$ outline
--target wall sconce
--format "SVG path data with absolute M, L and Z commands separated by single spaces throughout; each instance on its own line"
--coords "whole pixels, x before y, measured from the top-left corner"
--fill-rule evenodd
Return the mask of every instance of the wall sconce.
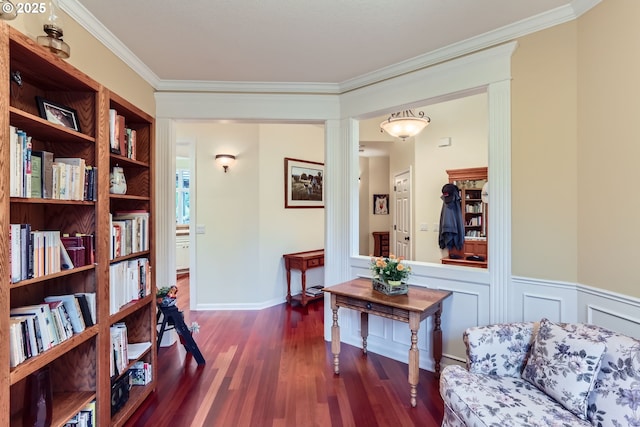
M 235 163 L 235 161 L 236 157 L 232 155 L 228 154 L 219 154 L 215 156 L 215 160 L 217 164 L 223 167 L 225 173 L 227 172 L 229 167 Z

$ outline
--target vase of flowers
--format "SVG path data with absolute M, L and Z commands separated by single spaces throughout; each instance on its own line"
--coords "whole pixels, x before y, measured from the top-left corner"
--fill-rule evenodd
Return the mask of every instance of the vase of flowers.
M 408 286 L 406 281 L 411 273 L 411 267 L 403 264 L 404 259 L 391 254 L 387 257 L 371 257 L 372 285 L 374 290 L 381 292 L 387 295 L 400 295 L 408 293 Z

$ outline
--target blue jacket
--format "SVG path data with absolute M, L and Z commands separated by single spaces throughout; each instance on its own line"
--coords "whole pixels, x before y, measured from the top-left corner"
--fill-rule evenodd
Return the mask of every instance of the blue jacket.
M 458 188 L 452 184 L 446 184 L 443 188 L 441 197 L 443 204 L 440 219 L 439 245 L 441 249 L 447 248 L 448 249 L 455 248 L 462 251 L 464 244 L 464 221 L 461 209 L 461 200 Z

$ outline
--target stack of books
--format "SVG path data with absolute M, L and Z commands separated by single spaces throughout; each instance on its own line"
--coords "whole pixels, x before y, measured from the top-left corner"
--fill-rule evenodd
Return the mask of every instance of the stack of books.
M 308 288 L 306 288 L 306 296 L 313 297 L 321 295 L 322 294 L 323 294 L 322 288 L 325 286 L 319 285 Z

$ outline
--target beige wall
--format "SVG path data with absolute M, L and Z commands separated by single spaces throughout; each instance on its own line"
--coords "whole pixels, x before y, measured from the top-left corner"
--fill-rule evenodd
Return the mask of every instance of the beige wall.
M 637 244 L 640 233 L 637 226 L 640 213 L 640 199 L 635 192 L 640 154 L 640 129 L 639 124 L 640 108 L 640 2 L 633 0 L 605 1 L 580 18 L 577 28 L 578 42 L 578 108 L 578 215 L 577 228 L 578 254 L 578 283 L 637 297 L 640 297 Z
M 68 62 L 101 84 L 129 101 L 150 115 L 155 116 L 155 107 L 154 90 L 151 85 L 144 80 L 127 65 L 71 18 L 61 12 L 64 19 L 64 40 L 71 46 L 71 55 Z M 44 35 L 42 27 L 41 15 L 20 15 L 13 21 L 8 21 L 10 25 L 33 39 L 40 35 Z
M 637 125 L 640 100 L 640 33 L 638 22 L 640 2 L 633 0 L 604 1 L 577 20 L 521 38 L 512 62 L 513 79 L 512 86 L 513 273 L 520 276 L 574 282 L 635 297 L 640 296 L 635 245 L 639 235 L 636 216 L 640 210 L 640 198 L 634 196 L 634 176 L 640 156 L 640 129 Z
M 512 61 L 512 222 L 513 274 L 520 276 L 573 282 L 577 281 L 577 167 L 576 153 L 577 147 L 576 99 L 577 93 L 576 73 L 576 22 L 570 22 L 520 39 Z
M 284 157 L 320 162 L 324 162 L 324 130 L 322 126 L 282 124 L 223 124 L 207 121 L 195 122 L 176 122 L 177 140 L 196 142 L 196 172 L 192 181 L 197 191 L 191 207 L 197 224 L 204 227 L 204 233 L 196 235 L 196 279 L 197 304 L 202 308 L 212 307 L 224 300 L 226 305 L 247 305 L 281 301 L 285 279 L 282 254 L 324 248 L 324 209 L 284 209 Z M 237 156 L 236 162 L 226 174 L 214 162 L 215 154 L 226 153 Z M 307 272 L 307 286 L 323 283 L 323 269 L 313 269 Z M 299 272 L 294 271 L 292 283 L 293 290 L 300 289 Z

